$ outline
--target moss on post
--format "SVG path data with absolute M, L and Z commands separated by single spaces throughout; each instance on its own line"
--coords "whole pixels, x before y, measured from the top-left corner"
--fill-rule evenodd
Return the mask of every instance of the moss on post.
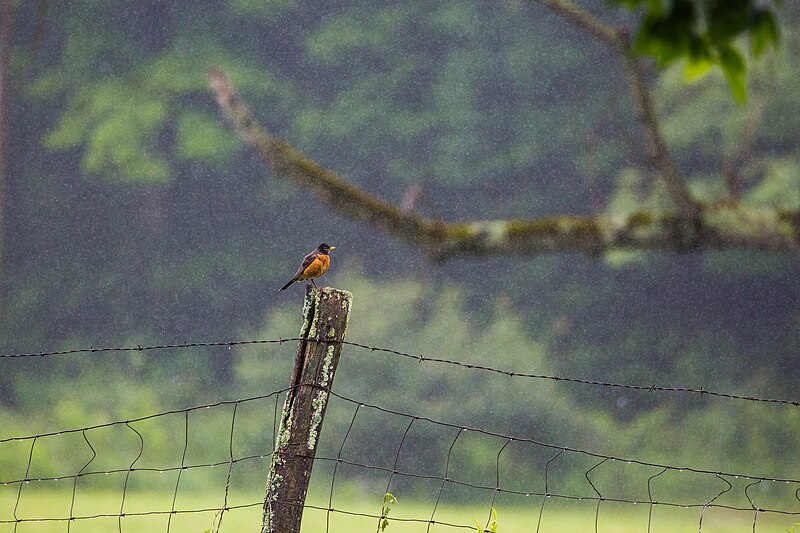
M 331 387 L 341 352 L 352 303 L 352 293 L 331 288 L 315 289 L 308 286 L 303 307 L 303 322 L 300 334 L 303 339 L 299 342 L 290 386 L 283 409 L 267 478 L 266 493 L 262 523 L 262 533 L 299 533 L 305 499 Z

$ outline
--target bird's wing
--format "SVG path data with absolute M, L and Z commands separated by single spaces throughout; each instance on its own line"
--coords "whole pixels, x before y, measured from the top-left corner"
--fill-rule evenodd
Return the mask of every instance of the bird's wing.
M 305 256 L 302 262 L 295 275 L 295 277 L 301 276 L 305 270 L 316 258 L 318 254 L 316 251 L 314 251 Z

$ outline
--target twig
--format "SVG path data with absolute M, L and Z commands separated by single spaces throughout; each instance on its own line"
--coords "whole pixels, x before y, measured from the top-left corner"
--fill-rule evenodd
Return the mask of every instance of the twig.
M 649 161 L 653 168 L 657 170 L 664 180 L 668 191 L 680 214 L 689 222 L 696 220 L 699 215 L 699 206 L 693 199 L 678 167 L 671 155 L 661 132 L 647 79 L 647 72 L 643 61 L 634 54 L 631 48 L 627 31 L 610 26 L 568 0 L 529 0 L 548 8 L 557 15 L 607 46 L 621 61 L 626 77 L 627 84 L 632 96 L 636 118 L 643 132 Z M 691 231 L 695 224 L 685 224 L 685 230 Z M 694 236 L 687 236 L 694 240 Z

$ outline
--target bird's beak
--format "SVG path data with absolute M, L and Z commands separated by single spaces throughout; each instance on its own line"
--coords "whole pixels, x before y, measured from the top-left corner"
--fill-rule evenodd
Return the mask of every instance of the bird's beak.
M 328 250 L 334 250 L 337 248 L 333 246 L 332 246 L 328 248 L 330 249 Z

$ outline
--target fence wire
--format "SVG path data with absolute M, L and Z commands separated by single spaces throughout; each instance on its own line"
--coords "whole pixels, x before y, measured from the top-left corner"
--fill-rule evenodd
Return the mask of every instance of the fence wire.
M 541 441 L 531 435 L 506 433 L 437 419 L 422 412 L 411 414 L 327 389 L 333 403 L 328 414 L 342 420 L 338 427 L 326 427 L 319 453 L 312 482 L 320 487 L 304 508 L 325 514 L 326 533 L 336 531 L 335 517 L 355 517 L 373 520 L 377 531 L 381 522 L 424 525 L 427 532 L 443 529 L 476 529 L 475 525 L 451 519 L 445 504 L 464 501 L 477 502 L 488 510 L 501 504 L 527 509 L 530 514 L 530 531 L 545 532 L 545 511 L 564 502 L 580 502 L 594 506 L 594 531 L 601 531 L 602 510 L 612 505 L 641 506 L 647 509 L 647 533 L 654 527 L 655 508 L 698 510 L 697 529 L 702 533 L 710 509 L 752 514 L 752 532 L 759 531 L 759 517 L 769 515 L 800 519 L 800 477 L 766 476 L 754 472 L 709 470 L 690 464 L 681 465 L 607 454 L 597 450 Z M 18 527 L 27 523 L 65 522 L 67 531 L 78 521 L 116 519 L 118 532 L 131 530 L 130 518 L 165 516 L 165 531 L 175 531 L 178 515 L 213 514 L 213 531 L 220 531 L 225 516 L 233 512 L 264 507 L 264 498 L 252 498 L 254 492 L 261 491 L 275 440 L 280 398 L 289 390 L 285 388 L 267 394 L 217 402 L 65 430 L 0 438 L 0 458 L 13 446 L 22 447 L 20 469 L 24 464 L 24 475 L 8 475 L 8 459 L 0 463 L 0 491 L 12 491 L 10 509 L 0 510 L 0 525 Z M 799 405 L 793 401 L 742 396 L 699 389 L 631 385 L 514 372 L 345 341 L 349 347 L 473 371 L 497 373 L 519 379 L 544 379 L 645 391 L 710 395 L 732 400 Z M 287 343 L 299 338 L 87 349 L 31 354 L 5 354 L 0 357 L 44 357 L 84 353 L 115 352 Z M 184 506 L 180 501 L 190 474 L 222 468 L 224 481 L 219 484 L 216 505 Z M 93 485 L 106 486 L 108 477 L 120 476 L 119 502 L 114 511 L 79 512 L 78 496 Z M 72 449 L 74 464 L 69 472 L 36 474 L 38 452 L 68 438 L 77 438 L 81 444 Z M 159 509 L 135 509 L 130 501 L 136 485 L 148 486 L 165 473 L 175 477 L 168 484 L 168 507 Z M 68 510 L 61 514 L 35 514 L 24 510 L 24 503 L 38 491 L 56 486 L 69 495 Z M 146 450 L 166 444 L 147 433 L 147 424 L 168 423 L 174 436 L 169 443 L 179 452 L 170 464 L 149 465 L 144 458 Z M 402 516 L 400 508 L 388 516 L 383 505 L 384 493 L 404 493 L 432 504 L 424 515 Z M 192 460 L 192 434 L 198 431 L 224 435 L 226 447 L 211 460 Z M 360 442 L 374 437 L 376 423 L 397 428 L 397 439 L 381 442 L 373 456 L 365 455 Z M 247 440 L 249 429 L 241 420 L 243 410 L 252 407 L 262 414 L 261 437 Z M 102 469 L 101 455 L 117 454 L 116 446 L 126 439 L 134 443 L 120 465 Z M 375 501 L 354 503 L 348 492 L 354 482 L 368 488 Z M 466 461 L 476 443 L 482 451 L 479 468 Z M 205 427 L 201 418 L 206 413 L 224 414 L 212 427 Z M 242 487 L 239 468 L 260 472 Z M 686 494 L 679 499 L 664 487 L 686 486 Z M 619 479 L 633 479 L 622 491 Z M 545 458 L 532 468 L 532 457 Z M 491 514 L 483 527 L 490 532 Z M 103 431 L 118 432 L 111 440 Z M 661 490 L 667 497 L 654 497 Z
M 655 393 L 678 393 L 745 401 L 757 403 L 772 403 L 800 407 L 800 400 L 761 397 L 750 394 L 739 394 L 715 390 L 704 386 L 698 387 L 682 387 L 653 384 L 640 384 L 620 383 L 566 376 L 514 371 L 427 355 L 410 353 L 384 347 L 375 346 L 358 342 L 329 340 L 329 345 L 339 341 L 344 345 L 362 350 L 410 359 L 422 363 L 447 365 L 464 369 L 503 375 L 512 378 L 553 381 L 557 382 L 641 391 Z M 26 352 L 0 354 L 0 359 L 29 358 L 41 358 L 94 353 L 139 352 L 158 350 L 212 347 L 226 347 L 231 348 L 237 346 L 283 344 L 288 342 L 315 341 L 299 337 L 205 342 L 189 342 L 177 344 L 142 345 L 118 347 L 85 348 L 56 351 Z

